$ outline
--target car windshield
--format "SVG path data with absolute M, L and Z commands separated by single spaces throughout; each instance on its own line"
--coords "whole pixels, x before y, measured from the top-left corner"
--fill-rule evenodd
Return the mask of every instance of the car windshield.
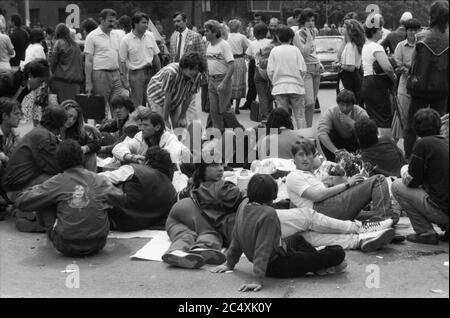
M 331 38 L 327 37 L 329 38 L 316 38 L 315 42 L 316 46 L 316 52 L 319 53 L 337 53 L 338 50 L 343 40 L 343 39 L 337 37 L 335 38 Z

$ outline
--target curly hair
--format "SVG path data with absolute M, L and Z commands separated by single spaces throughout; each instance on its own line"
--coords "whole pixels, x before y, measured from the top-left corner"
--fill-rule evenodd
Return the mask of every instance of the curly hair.
M 416 112 L 413 119 L 413 126 L 416 133 L 419 137 L 423 137 L 436 135 L 440 135 L 440 131 L 442 123 L 439 113 L 435 110 L 428 108 L 424 108 Z
M 210 30 L 210 32 L 216 34 L 216 37 L 219 38 L 222 36 L 222 26 L 218 21 L 214 20 L 209 20 L 204 23 L 204 28 Z
M 201 73 L 202 73 L 206 72 L 207 68 L 206 61 L 198 52 L 190 52 L 192 53 L 184 54 L 179 63 L 179 66 L 183 69 L 189 69 L 193 70 L 196 69 Z
M 157 146 L 151 146 L 147 151 L 145 156 L 147 160 L 147 165 L 159 171 L 168 177 L 172 182 L 174 172 L 175 170 L 175 166 L 171 159 L 170 155 L 168 151 Z
M 361 23 L 358 21 L 354 19 L 348 19 L 350 20 L 345 20 L 344 24 L 348 35 L 350 39 L 350 41 L 356 45 L 359 53 L 361 54 L 362 53 L 362 49 L 365 43 L 365 32 L 363 27 Z

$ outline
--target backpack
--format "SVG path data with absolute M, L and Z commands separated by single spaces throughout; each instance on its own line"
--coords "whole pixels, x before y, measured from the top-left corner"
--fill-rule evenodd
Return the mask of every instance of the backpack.
M 449 54 L 448 39 L 446 44 L 442 40 L 438 45 L 436 37 L 427 37 L 416 43 L 415 53 L 415 57 L 412 64 L 407 82 L 407 89 L 409 94 L 415 96 L 429 96 L 438 97 L 448 95 L 449 86 L 448 79 L 449 66 L 448 64 Z
M 259 50 L 256 55 L 256 59 L 257 63 L 256 62 L 257 69 L 262 78 L 263 78 L 268 81 L 269 81 L 268 75 L 267 72 L 267 68 L 269 56 L 271 51 L 274 46 L 271 44 Z

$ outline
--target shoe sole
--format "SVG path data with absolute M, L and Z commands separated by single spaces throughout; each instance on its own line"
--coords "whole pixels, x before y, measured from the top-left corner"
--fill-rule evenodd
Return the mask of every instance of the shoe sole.
M 191 250 L 190 253 L 196 254 L 201 256 L 204 260 L 205 264 L 214 265 L 219 265 L 223 264 L 226 260 L 226 256 L 222 253 L 219 251 L 211 249 L 207 249 L 203 250 L 195 251 L 197 250 Z
M 394 238 L 395 234 L 395 230 L 393 229 L 389 229 L 384 231 L 381 235 L 371 240 L 369 240 L 362 244 L 361 249 L 361 251 L 366 252 L 372 252 L 382 248 L 383 247 L 391 242 Z
M 169 253 L 162 256 L 162 259 L 164 262 L 173 266 L 190 269 L 197 269 L 203 266 L 204 265 L 204 261 L 202 257 L 198 255 L 194 254 L 189 254 L 183 257 L 177 256 Z
M 412 239 L 407 236 L 406 239 L 407 241 L 418 244 L 433 245 L 439 245 L 439 239 L 433 240 L 428 240 L 424 241 Z

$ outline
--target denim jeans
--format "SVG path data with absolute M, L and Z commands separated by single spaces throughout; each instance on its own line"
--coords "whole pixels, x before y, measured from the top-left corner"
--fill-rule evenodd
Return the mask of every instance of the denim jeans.
M 433 223 L 438 225 L 443 229 L 448 229 L 449 221 L 449 216 L 435 205 L 430 199 L 429 195 L 421 188 L 409 188 L 404 184 L 400 178 L 393 182 L 391 189 L 393 194 L 393 195 L 400 205 L 406 212 L 411 222 L 414 231 L 419 234 L 426 233 L 436 233 L 433 227 Z
M 312 126 L 314 111 L 315 104 L 319 89 L 320 83 L 320 64 L 307 64 L 307 72 L 304 78 L 305 88 L 305 114 L 307 126 L 308 128 Z
M 288 237 L 298 232 L 312 245 L 316 247 L 319 246 L 339 245 L 346 249 L 358 249 L 358 231 L 361 225 L 359 222 L 347 221 L 343 221 L 326 216 L 311 209 L 302 209 L 294 208 L 292 209 L 277 209 L 276 211 L 281 224 L 282 239 Z
M 298 129 L 303 129 L 307 127 L 305 117 L 304 95 L 294 94 L 280 94 L 274 96 L 277 103 L 279 107 L 282 107 L 288 110 L 292 108 L 296 124 Z
M 210 115 L 213 127 L 219 129 L 223 132 L 226 127 L 224 116 L 225 112 L 226 113 L 232 112 L 231 107 L 232 82 L 231 78 L 226 81 L 225 86 L 222 90 L 218 90 L 218 86 L 223 82 L 225 75 L 218 75 L 214 76 L 210 76 L 208 89 L 210 108 Z
M 348 189 L 334 196 L 314 204 L 314 210 L 325 215 L 342 220 L 352 220 L 356 218 L 363 208 L 372 202 L 372 209 L 375 215 L 383 219 L 392 216 L 390 195 L 388 183 L 386 179 L 383 175 L 376 175 L 367 179 L 363 182 Z

